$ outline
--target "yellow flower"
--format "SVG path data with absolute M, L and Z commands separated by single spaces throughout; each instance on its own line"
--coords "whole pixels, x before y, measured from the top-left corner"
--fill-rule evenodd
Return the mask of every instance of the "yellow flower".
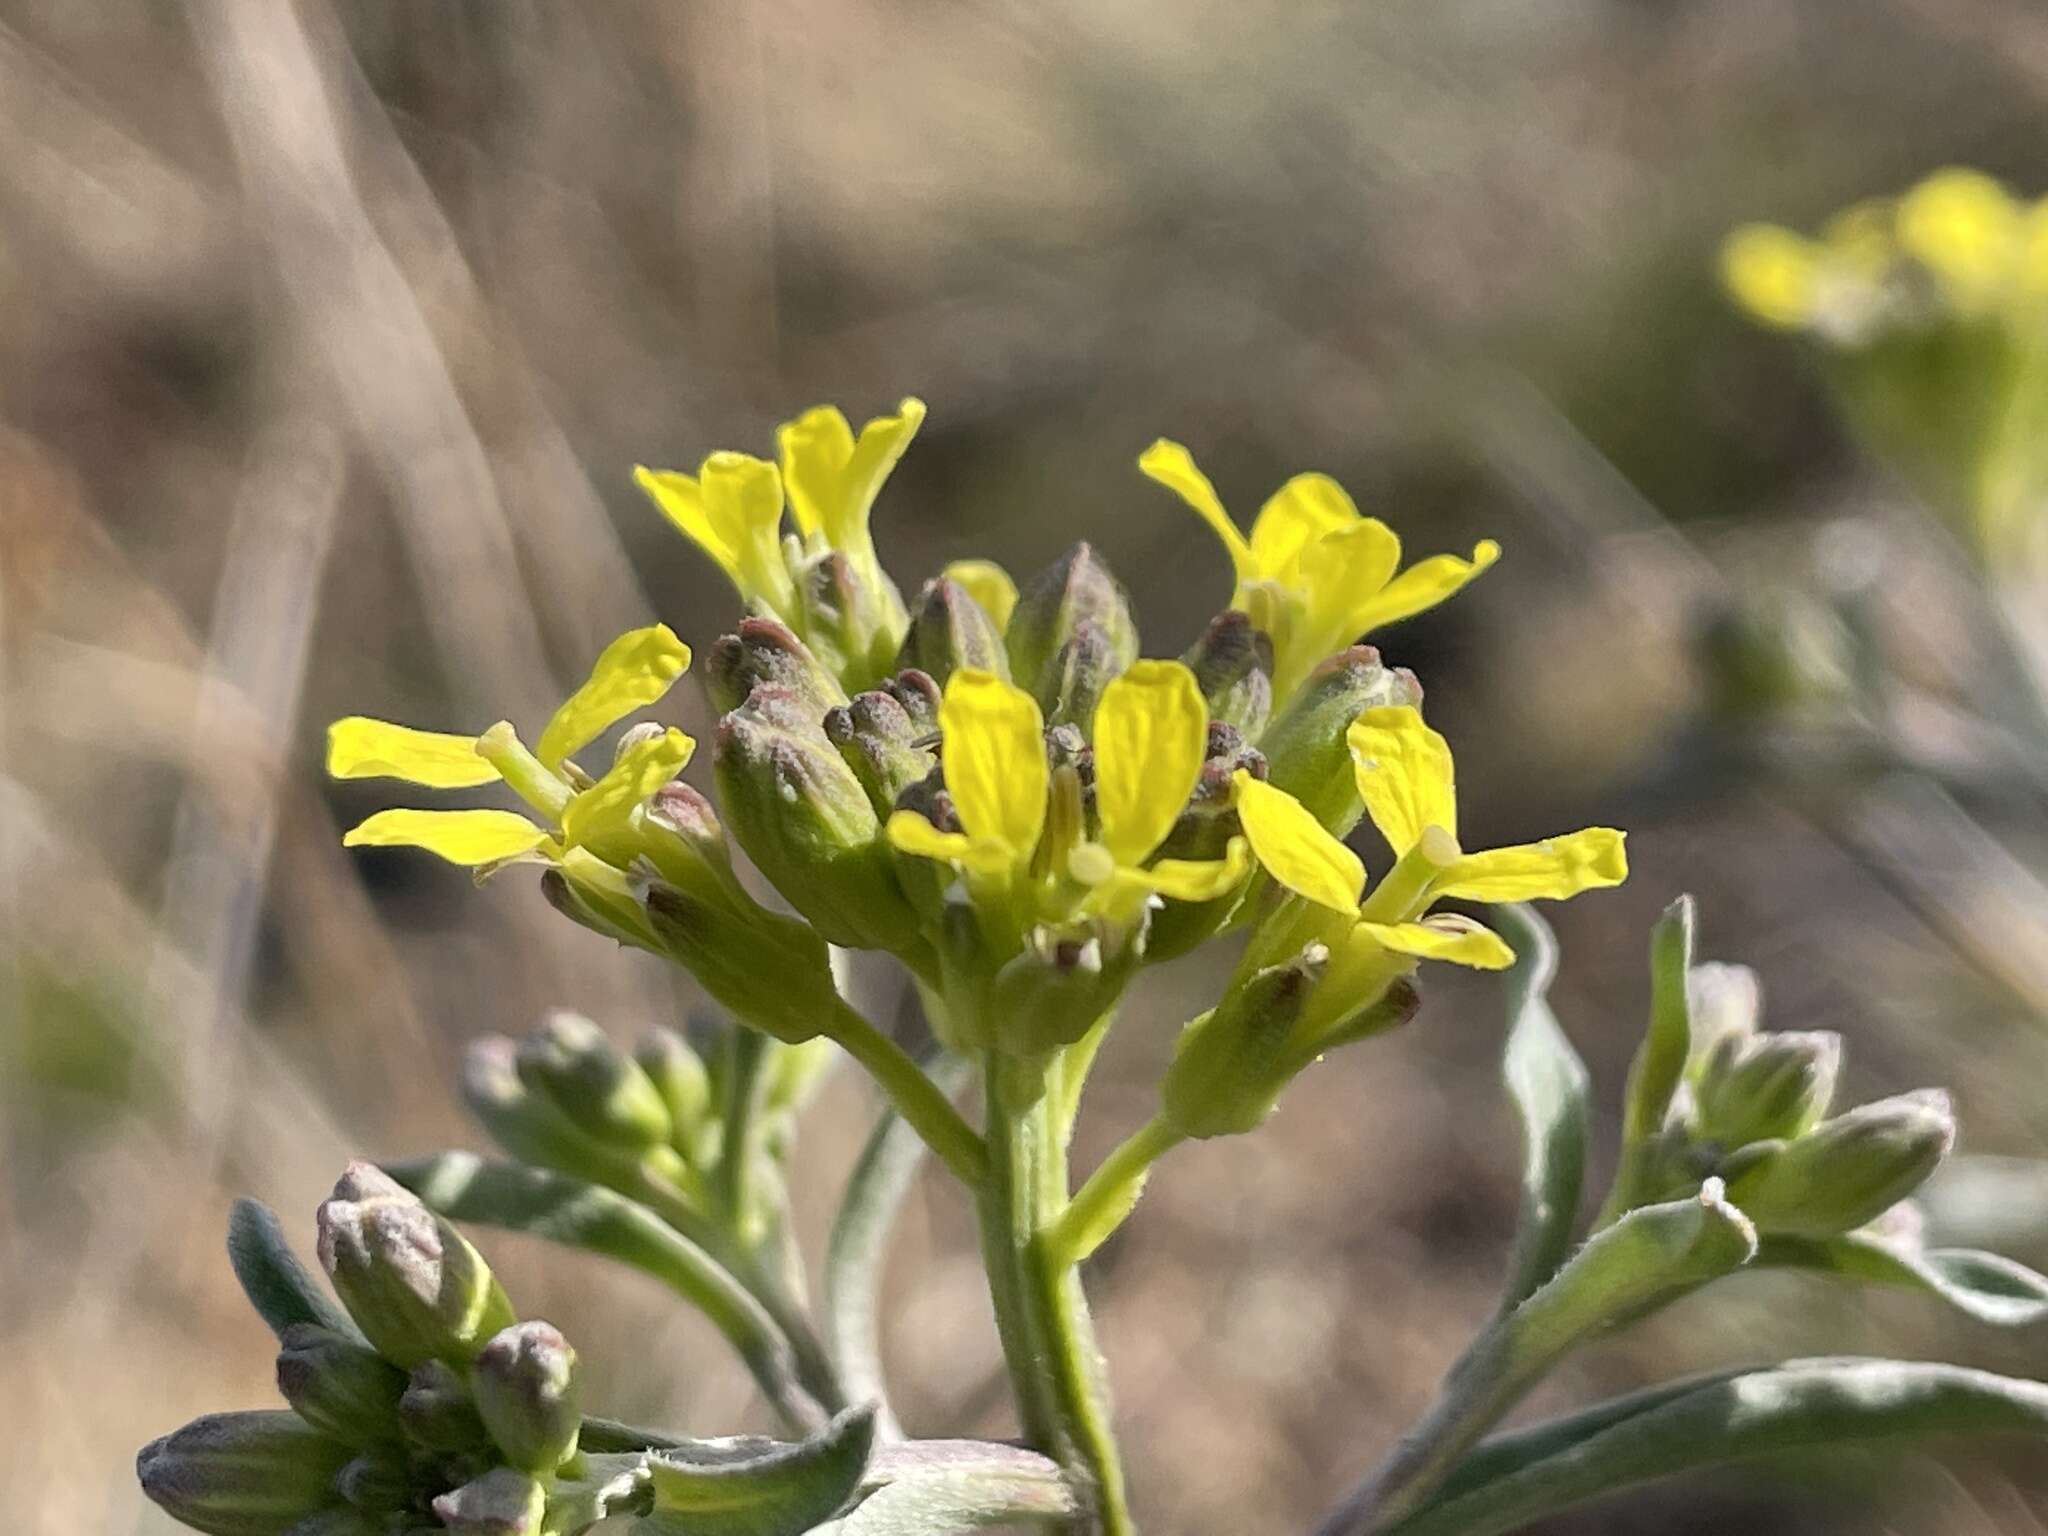
M 1486 928 L 1466 918 L 1428 912 L 1442 896 L 1492 902 L 1568 897 L 1588 888 L 1618 884 L 1626 875 L 1622 832 L 1596 827 L 1538 843 L 1467 854 L 1458 845 L 1453 763 L 1446 743 L 1410 706 L 1385 706 L 1365 711 L 1346 733 L 1358 789 L 1370 817 L 1397 857 L 1394 867 L 1369 895 L 1362 861 L 1292 796 L 1241 771 L 1237 776 L 1237 810 L 1255 856 L 1274 880 L 1311 906 L 1283 926 L 1284 947 L 1291 952 L 1310 940 L 1327 946 L 1331 955 L 1314 1012 L 1323 1026 L 1370 1003 L 1393 977 L 1424 958 L 1486 969 L 1504 969 L 1514 958 L 1507 944 Z
M 1231 557 L 1237 581 L 1232 606 L 1243 611 L 1271 638 L 1275 653 L 1274 698 L 1283 701 L 1316 663 L 1375 628 L 1420 613 L 1449 597 L 1498 559 L 1499 546 L 1489 539 L 1476 545 L 1470 559 L 1439 554 L 1400 571 L 1401 541 L 1383 521 L 1361 516 L 1345 491 L 1326 474 L 1301 474 L 1291 479 L 1264 504 L 1246 538 L 1184 446 L 1161 438 L 1139 458 L 1143 473 L 1178 494 L 1215 532 Z
M 593 865 L 621 871 L 641 851 L 636 819 L 644 802 L 688 764 L 695 742 L 678 729 L 650 731 L 624 746 L 607 772 L 593 781 L 570 758 L 620 719 L 660 699 L 689 665 L 689 650 L 665 625 L 656 625 L 623 634 L 602 652 L 586 681 L 554 712 L 531 751 L 506 721 L 475 737 L 426 731 L 364 717 L 338 719 L 329 727 L 327 768 L 335 778 L 393 777 L 430 788 L 463 788 L 503 780 L 542 820 L 496 809 L 433 810 L 396 808 L 374 813 L 344 836 L 346 846 L 411 846 L 486 872 L 508 861 L 537 857 L 583 883 L 598 877 Z
M 777 429 L 782 476 L 799 531 L 807 542 L 815 538 L 848 556 L 864 576 L 873 577 L 878 570 L 870 529 L 870 512 L 882 486 L 916 434 L 927 411 L 916 397 L 901 400 L 896 414 L 868 421 L 856 438 L 845 415 L 836 406 L 817 406 Z
M 1140 661 L 1106 686 L 1093 718 L 1097 837 L 1087 837 L 1077 803 L 1048 815 L 1054 779 L 1047 766 L 1042 715 L 1033 696 L 986 671 L 963 667 L 949 679 L 939 710 L 945 782 L 962 830 L 944 831 L 914 811 L 898 811 L 887 824 L 890 841 L 901 852 L 952 864 L 979 899 L 1028 921 L 1078 916 L 1132 923 L 1154 895 L 1189 902 L 1209 901 L 1234 887 L 1249 869 L 1247 849 L 1235 841 L 1223 860 L 1162 860 L 1146 864 L 1180 818 L 1201 772 L 1207 743 L 1207 709 L 1192 674 L 1177 661 Z
M 737 452 L 719 451 L 705 457 L 695 478 L 679 471 L 635 467 L 634 480 L 673 525 L 714 560 L 733 583 L 744 602 L 759 605 L 795 628 L 798 620 L 797 596 L 780 535 L 784 500 L 783 478 L 774 464 Z

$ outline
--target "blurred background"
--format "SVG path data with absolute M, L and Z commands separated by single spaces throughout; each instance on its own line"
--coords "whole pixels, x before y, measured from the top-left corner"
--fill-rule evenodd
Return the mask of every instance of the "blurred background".
M 1771 1024 L 1846 1033 L 1852 1097 L 1941 1082 L 1956 1089 L 1970 1162 L 1930 1203 L 1942 1234 L 2048 1260 L 2048 1190 L 2023 1160 L 2048 1155 L 2048 772 L 2015 653 L 1955 540 L 1846 438 L 1801 347 L 1744 322 L 1714 281 L 1721 232 L 1756 216 L 1801 223 L 1955 161 L 2048 190 L 2048 15 L 2020 0 L 1388 0 L 1376 6 L 1149 0 L 658 4 L 0 0 L 0 1240 L 1 1482 L 29 1531 L 170 1531 L 133 1486 L 134 1447 L 205 1409 L 271 1404 L 271 1340 L 234 1290 L 220 1236 L 234 1194 L 268 1200 L 310 1252 L 312 1210 L 346 1158 L 480 1144 L 450 1085 L 463 1041 L 571 1004 L 627 1036 L 693 1006 L 676 978 L 555 917 L 524 878 L 478 892 L 425 856 L 343 853 L 338 838 L 387 788 L 322 780 L 323 723 L 354 711 L 454 729 L 539 721 L 612 634 L 659 616 L 700 648 L 733 619 L 730 591 L 631 489 L 629 467 L 771 448 L 773 424 L 823 400 L 862 420 L 917 392 L 932 415 L 877 509 L 877 539 L 906 590 L 956 556 L 987 553 L 1023 577 L 1086 536 L 1134 588 L 1150 654 L 1178 654 L 1230 590 L 1222 552 L 1132 461 L 1161 432 L 1190 444 L 1241 516 L 1294 470 L 1327 469 L 1422 554 L 1498 536 L 1504 562 L 1453 605 L 1376 638 L 1425 679 L 1482 844 L 1600 820 L 1632 829 L 1630 885 L 1561 907 L 1559 1011 L 1611 1108 L 1641 1027 L 1648 922 L 1682 889 L 1701 899 L 1703 955 L 1757 966 Z M 1142 1512 L 1158 1531 L 1297 1530 L 1385 1446 L 1492 1303 L 1515 1199 L 1515 1127 L 1497 1085 L 1498 989 L 1438 977 L 1414 1026 L 1310 1073 L 1260 1135 L 1177 1152 L 1095 1280 Z M 1758 1467 L 1614 1500 L 1557 1531 L 2034 1533 L 2048 1528 L 2048 1468 L 1981 1450 Z M 1788 1354 L 1899 1351 L 2048 1375 L 2048 1336 L 1990 1333 L 1921 1302 L 1777 1274 L 1744 1277 L 1581 1359 L 1543 1396 L 1546 1408 L 1702 1366 Z M 640 1277 L 496 1232 L 483 1241 L 520 1305 L 576 1338 L 605 1411 L 703 1434 L 766 1426 L 718 1341 Z M 889 1353 L 914 1432 L 1009 1431 L 967 1214 L 936 1178 L 920 1191 L 890 1275 Z M 1174 1030 L 1228 957 L 1171 966 L 1119 1026 L 1084 1119 L 1083 1162 L 1140 1119 Z M 805 1199 L 814 1236 L 874 1107 L 850 1074 L 832 1083 L 807 1125 Z M 705 707 L 686 686 L 667 718 L 701 732 Z

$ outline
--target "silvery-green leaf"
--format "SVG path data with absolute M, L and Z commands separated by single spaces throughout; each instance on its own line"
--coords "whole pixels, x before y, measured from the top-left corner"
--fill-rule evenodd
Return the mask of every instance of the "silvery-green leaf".
M 1603 1226 L 1644 1199 L 1647 1148 L 1662 1127 L 1684 1075 L 1692 1044 L 1689 983 L 1694 931 L 1694 906 L 1690 896 L 1682 896 L 1669 907 L 1652 930 L 1650 949 L 1651 1004 L 1644 1039 L 1632 1062 L 1625 1089 L 1621 1156 L 1615 1180 L 1598 1222 Z
M 231 1267 L 251 1305 L 278 1336 L 294 1324 L 314 1324 L 360 1342 L 362 1335 L 352 1320 L 328 1295 L 320 1282 L 293 1254 L 275 1214 L 261 1202 L 239 1198 L 231 1208 L 226 1241 Z
M 644 1454 L 591 1454 L 587 1450 L 581 1458 L 577 1476 L 559 1478 L 550 1488 L 543 1525 L 544 1536 L 573 1536 L 607 1517 L 645 1510 L 650 1483 Z
M 711 1453 L 691 1443 L 647 1454 L 646 1462 L 653 1493 L 653 1509 L 635 1526 L 642 1536 L 800 1536 L 836 1513 L 853 1497 L 867 1468 L 874 1433 L 873 1411 L 864 1405 L 839 1414 L 822 1431 L 801 1442 L 772 1444 L 736 1455 L 722 1447 Z
M 1019 1447 L 985 1441 L 912 1441 L 879 1449 L 871 1462 L 863 1487 L 873 1489 L 847 1516 L 816 1529 L 812 1536 L 928 1536 L 1068 1521 L 1078 1512 L 1079 1502 L 1054 1461 Z
M 1822 1358 L 1681 1383 L 1488 1442 L 1471 1457 L 1495 1475 L 1475 1479 L 1463 1466 L 1438 1496 L 1384 1529 L 1388 1536 L 1499 1536 L 1549 1514 L 1631 1485 L 1713 1465 L 1813 1448 L 1950 1434 L 2020 1434 L 2048 1440 L 2048 1385 L 1948 1365 Z
M 821 1424 L 827 1417 L 799 1382 L 792 1346 L 762 1305 L 720 1264 L 649 1209 L 608 1188 L 563 1174 L 510 1163 L 488 1162 L 469 1153 L 451 1152 L 390 1167 L 387 1171 L 442 1216 L 525 1232 L 623 1261 L 662 1281 L 698 1308 L 733 1345 L 784 1419 L 796 1425 Z
M 1526 904 L 1496 908 L 1496 926 L 1517 952 L 1517 962 L 1507 976 L 1509 1028 L 1504 1053 L 1504 1076 L 1522 1127 L 1523 1151 L 1522 1201 L 1514 1251 L 1502 1300 L 1502 1310 L 1511 1309 L 1553 1276 L 1570 1250 L 1587 1152 L 1589 1083 L 1586 1069 L 1552 1012 L 1546 994 L 1556 969 L 1557 947 L 1548 925 Z
M 1814 1271 L 1852 1280 L 1921 1291 L 1939 1297 L 1978 1321 L 2005 1327 L 2023 1326 L 2048 1318 L 2048 1278 L 2019 1263 L 1995 1254 L 1965 1249 L 1916 1250 L 1908 1245 L 1888 1242 L 1867 1233 L 1852 1233 L 1828 1239 L 1766 1238 L 1759 1247 L 1758 1264 Z

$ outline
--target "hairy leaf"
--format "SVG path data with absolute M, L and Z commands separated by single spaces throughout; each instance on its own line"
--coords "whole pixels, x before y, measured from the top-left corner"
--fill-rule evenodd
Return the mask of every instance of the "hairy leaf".
M 866 1470 L 873 1441 L 873 1411 L 864 1405 L 841 1413 L 817 1434 L 801 1442 L 752 1446 L 735 1455 L 731 1446 L 686 1444 L 649 1453 L 647 1463 L 653 1491 L 653 1510 L 637 1527 L 646 1536 L 800 1536 L 834 1514 L 853 1497 Z
M 362 1336 L 355 1324 L 328 1295 L 318 1279 L 296 1258 L 283 1234 L 278 1218 L 268 1207 L 252 1199 L 238 1199 L 231 1208 L 226 1243 L 232 1270 L 252 1306 L 277 1335 L 296 1324 L 315 1324 L 359 1341 Z
M 1826 1239 L 1767 1238 L 1760 1247 L 1757 1263 L 1820 1272 L 1846 1279 L 1921 1291 L 1941 1298 L 1977 1321 L 2004 1327 L 2024 1326 L 2048 1318 L 2048 1278 L 2017 1262 L 1996 1254 L 1965 1249 L 1913 1250 L 1860 1232 Z

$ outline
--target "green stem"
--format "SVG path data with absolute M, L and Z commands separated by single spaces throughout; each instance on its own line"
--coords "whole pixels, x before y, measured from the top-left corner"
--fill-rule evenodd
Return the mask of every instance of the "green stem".
M 1071 1266 L 1058 1262 L 1046 1247 L 1046 1230 L 1067 1206 L 1065 1140 L 1055 1122 L 1059 1112 L 1042 1062 L 1022 1062 L 991 1055 L 987 1065 L 988 1169 L 980 1200 L 983 1247 L 997 1323 L 1026 1439 L 1059 1462 L 1092 1504 L 1100 1536 L 1134 1536 L 1119 1455 L 1109 1421 L 1106 1384 L 1079 1278 Z
M 824 1031 L 873 1077 L 901 1116 L 959 1179 L 971 1189 L 979 1189 L 988 1176 L 988 1150 L 975 1132 L 909 1053 L 851 1008 L 841 1008 Z
M 1153 1163 L 1186 1138 L 1159 1117 L 1154 1117 L 1110 1153 L 1045 1234 L 1045 1247 L 1054 1260 L 1064 1266 L 1077 1265 L 1092 1255 L 1129 1215 L 1141 1193 Z

